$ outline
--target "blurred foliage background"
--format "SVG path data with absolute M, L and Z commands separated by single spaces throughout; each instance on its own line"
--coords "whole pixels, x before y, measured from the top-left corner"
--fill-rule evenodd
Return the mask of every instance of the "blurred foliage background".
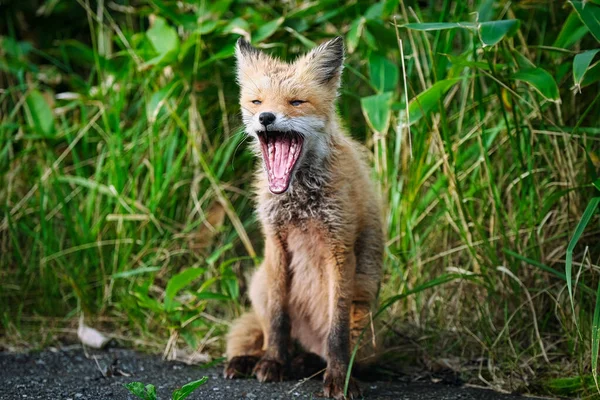
M 386 203 L 387 243 L 378 340 L 386 344 L 385 361 L 408 373 L 452 374 L 471 382 L 503 390 L 588 396 L 595 394 L 600 314 L 598 289 L 600 257 L 599 195 L 600 87 L 600 1 L 387 1 L 291 0 L 276 2 L 241 0 L 200 1 L 184 0 L 1 0 L 0 13 L 0 344 L 9 349 L 42 347 L 76 332 L 78 316 L 122 343 L 176 358 L 186 354 L 201 360 L 219 360 L 228 323 L 247 306 L 247 278 L 262 256 L 262 239 L 253 211 L 251 181 L 256 162 L 244 144 L 234 74 L 233 45 L 241 35 L 266 52 L 289 60 L 334 35 L 344 36 L 348 55 L 338 107 L 350 135 L 370 148 L 374 174 Z

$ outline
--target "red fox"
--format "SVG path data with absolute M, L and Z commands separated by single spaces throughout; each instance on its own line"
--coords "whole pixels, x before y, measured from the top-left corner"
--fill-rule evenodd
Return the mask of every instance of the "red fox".
M 290 376 L 290 365 L 295 372 L 308 370 L 307 361 L 315 358 L 326 361 L 323 396 L 345 400 L 344 389 L 351 352 L 361 332 L 366 328 L 357 359 L 364 360 L 374 352 L 374 339 L 371 335 L 371 313 L 376 301 L 382 274 L 384 240 L 380 200 L 369 177 L 369 170 L 363 148 L 343 132 L 335 107 L 343 67 L 344 47 L 342 39 L 338 37 L 320 45 L 290 64 L 273 58 L 240 39 L 236 45 L 237 75 L 241 90 L 240 100 L 245 131 L 254 141 L 254 147 L 263 164 L 256 176 L 257 208 L 265 239 L 264 261 L 252 277 L 249 293 L 253 309 L 234 322 L 227 337 L 225 378 L 235 378 L 253 374 L 262 382 L 282 380 Z M 351 379 L 346 398 L 357 398 L 361 392 L 355 381 Z M 295 343 L 305 352 L 292 361 L 291 354 Z

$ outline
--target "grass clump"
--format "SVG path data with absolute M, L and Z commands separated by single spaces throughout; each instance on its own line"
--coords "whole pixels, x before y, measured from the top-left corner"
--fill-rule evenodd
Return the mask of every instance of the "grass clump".
M 183 346 L 219 358 L 228 322 L 246 305 L 246 276 L 260 260 L 261 236 L 253 214 L 251 186 L 254 159 L 242 143 L 232 47 L 240 35 L 286 59 L 333 35 L 344 35 L 348 54 L 338 109 L 352 135 L 371 150 L 373 173 L 386 200 L 386 273 L 381 293 L 380 340 L 389 344 L 388 361 L 420 365 L 429 370 L 449 369 L 466 380 L 505 390 L 590 395 L 595 393 L 599 336 L 598 277 L 600 254 L 598 216 L 600 149 L 598 26 L 593 22 L 600 9 L 596 2 L 424 2 L 393 1 L 367 2 L 301 1 L 277 4 L 239 1 L 190 2 L 165 0 L 48 2 L 31 0 L 5 2 L 0 24 L 0 250 L 2 328 L 7 346 L 43 343 L 74 329 L 78 314 L 84 313 L 120 340 L 174 357 Z

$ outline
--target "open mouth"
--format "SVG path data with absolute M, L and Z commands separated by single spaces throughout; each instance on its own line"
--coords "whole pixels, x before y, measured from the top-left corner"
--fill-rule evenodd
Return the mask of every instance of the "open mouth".
M 288 189 L 291 179 L 293 171 L 302 151 L 303 141 L 303 137 L 296 132 L 290 131 L 291 132 L 270 131 L 266 132 L 257 132 L 261 147 L 264 162 L 266 167 L 270 191 L 274 194 L 279 194 L 283 193 Z

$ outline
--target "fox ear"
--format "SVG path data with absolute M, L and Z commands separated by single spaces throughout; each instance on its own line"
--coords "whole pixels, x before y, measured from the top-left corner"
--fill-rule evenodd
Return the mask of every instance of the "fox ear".
M 235 50 L 235 54 L 237 62 L 237 67 L 238 73 L 245 68 L 249 67 L 256 63 L 259 59 L 263 53 L 259 50 L 254 47 L 246 40 L 242 38 L 239 38 L 236 44 Z
M 342 37 L 339 36 L 324 43 L 313 49 L 301 59 L 306 65 L 307 69 L 311 71 L 319 83 L 324 84 L 333 84 L 338 87 L 343 67 L 344 55 L 344 45 Z

